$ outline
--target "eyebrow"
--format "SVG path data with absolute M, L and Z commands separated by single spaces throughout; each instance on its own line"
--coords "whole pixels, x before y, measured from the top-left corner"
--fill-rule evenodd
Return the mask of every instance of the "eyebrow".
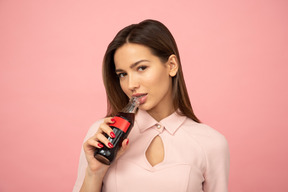
M 151 62 L 148 60 L 140 60 L 130 65 L 130 67 L 131 69 L 135 67 L 141 63 L 144 62 Z M 118 73 L 116 72 L 121 72 L 125 70 L 120 69 L 116 69 L 115 72 Z

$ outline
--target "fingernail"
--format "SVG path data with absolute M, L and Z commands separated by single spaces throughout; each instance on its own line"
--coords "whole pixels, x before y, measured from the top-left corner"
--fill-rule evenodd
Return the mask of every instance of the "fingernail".
M 114 147 L 112 143 L 109 142 L 108 145 L 111 149 L 112 148 Z
M 113 117 L 111 120 L 112 122 L 116 122 L 116 121 Z
M 110 135 L 113 139 L 114 138 L 116 137 L 114 133 L 112 132 L 111 131 Z
M 98 147 L 102 148 L 104 146 L 100 143 L 98 143 Z
M 129 143 L 129 139 L 127 139 L 126 144 L 127 146 Z

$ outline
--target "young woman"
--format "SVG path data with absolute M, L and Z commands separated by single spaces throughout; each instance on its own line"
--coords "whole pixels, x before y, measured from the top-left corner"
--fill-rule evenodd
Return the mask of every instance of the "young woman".
M 153 20 L 147 20 L 128 26 L 121 30 L 109 45 L 105 54 L 103 64 L 103 77 L 108 99 L 108 112 L 106 118 L 98 121 L 88 131 L 80 158 L 77 180 L 73 191 L 138 192 L 180 192 L 184 191 L 195 192 L 228 192 L 229 153 L 227 141 L 220 133 L 206 125 L 201 123 L 193 113 L 183 76 L 179 53 L 175 40 L 167 28 L 160 22 Z M 135 118 L 134 126 L 128 138 L 124 140 L 115 160 L 110 166 L 105 165 L 94 159 L 94 152 L 96 148 L 101 148 L 105 145 L 110 148 L 114 147 L 104 135 L 104 133 L 113 137 L 114 133 L 108 125 L 114 122 L 113 116 L 124 107 L 132 96 L 141 96 L 140 105 Z

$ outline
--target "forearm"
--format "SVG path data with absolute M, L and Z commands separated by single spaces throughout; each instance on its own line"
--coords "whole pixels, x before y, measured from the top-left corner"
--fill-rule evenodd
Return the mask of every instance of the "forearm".
M 88 167 L 85 174 L 85 177 L 82 186 L 80 190 L 80 192 L 101 192 L 102 184 L 104 175 L 102 174 L 97 174 L 90 172 Z

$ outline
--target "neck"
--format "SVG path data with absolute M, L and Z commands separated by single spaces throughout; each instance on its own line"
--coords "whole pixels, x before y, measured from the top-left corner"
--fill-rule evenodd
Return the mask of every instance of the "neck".
M 163 119 L 167 117 L 176 111 L 174 110 L 176 109 L 172 108 L 168 110 L 151 110 L 147 111 L 149 114 L 150 115 L 158 122 L 159 122 Z
M 170 88 L 170 90 L 162 100 L 160 103 L 153 108 L 147 111 L 155 120 L 159 122 L 163 119 L 167 117 L 173 113 L 174 113 L 176 109 L 174 108 L 172 96 L 172 88 Z

